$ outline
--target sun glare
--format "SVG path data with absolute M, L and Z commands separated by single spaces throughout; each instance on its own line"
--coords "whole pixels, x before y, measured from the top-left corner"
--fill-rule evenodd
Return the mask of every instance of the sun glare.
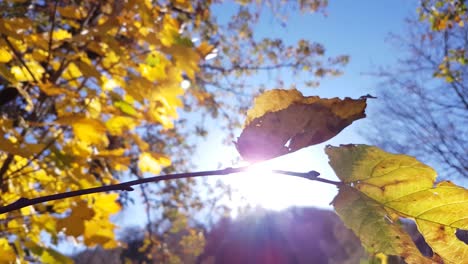
M 240 206 L 248 204 L 255 206 L 260 206 L 268 209 L 279 210 L 294 206 L 305 206 L 328 207 L 337 191 L 335 186 L 301 178 L 273 173 L 274 169 L 301 172 L 306 172 L 312 170 L 320 171 L 324 178 L 330 178 L 333 173 L 329 167 L 327 160 L 321 160 L 326 155 L 310 152 L 312 151 L 302 151 L 268 161 L 255 164 L 246 172 L 240 173 L 227 178 L 227 182 L 236 190 L 239 195 L 244 198 L 239 201 L 234 201 L 234 206 Z M 246 164 L 238 164 L 241 166 Z

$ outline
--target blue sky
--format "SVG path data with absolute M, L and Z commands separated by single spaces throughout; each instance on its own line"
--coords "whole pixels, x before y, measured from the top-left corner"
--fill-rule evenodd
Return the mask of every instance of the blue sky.
M 286 28 L 281 28 L 268 16 L 254 29 L 258 36 L 280 37 L 292 44 L 303 38 L 323 44 L 329 57 L 344 54 L 350 55 L 350 63 L 345 67 L 343 76 L 323 79 L 319 88 L 305 88 L 300 90 L 306 95 L 318 95 L 322 97 L 351 97 L 356 98 L 368 94 L 375 94 L 379 80 L 370 74 L 377 67 L 390 65 L 395 62 L 399 55 L 396 48 L 387 41 L 390 33 L 404 34 L 406 26 L 405 19 L 409 17 L 416 17 L 417 1 L 331 1 L 325 16 L 321 14 L 293 14 L 289 16 Z M 245 195 L 248 202 L 273 209 L 280 209 L 290 206 L 315 206 L 329 208 L 329 204 L 336 193 L 336 187 L 320 183 L 278 175 L 267 174 L 262 176 L 251 175 L 231 175 L 223 178 L 239 191 L 238 195 Z M 323 151 L 326 144 L 334 145 L 354 143 L 366 143 L 365 139 L 358 134 L 373 123 L 361 120 L 354 123 L 334 138 L 326 142 L 274 160 L 266 164 L 266 168 L 299 171 L 318 170 L 325 178 L 334 179 L 334 173 L 328 165 L 328 160 Z M 200 170 L 213 169 L 219 163 L 229 166 L 229 161 L 237 156 L 234 146 L 222 146 L 223 133 L 213 125 L 210 136 L 200 145 L 200 152 L 194 162 Z M 215 11 L 226 14 L 226 6 L 221 6 Z M 373 99 L 369 104 L 369 109 L 379 101 Z M 288 80 L 286 75 L 286 82 L 294 80 Z
M 399 55 L 397 50 L 387 40 L 390 33 L 404 34 L 406 26 L 405 17 L 416 17 L 417 1 L 398 0 L 384 1 L 368 0 L 364 1 L 330 1 L 325 15 L 319 13 L 313 14 L 290 14 L 287 21 L 287 27 L 283 28 L 267 14 L 255 28 L 255 33 L 258 37 L 265 36 L 282 38 L 289 43 L 294 43 L 303 38 L 323 44 L 326 49 L 327 57 L 345 54 L 350 56 L 350 63 L 345 67 L 343 76 L 323 79 L 319 88 L 306 88 L 300 90 L 306 95 L 318 95 L 322 97 L 351 97 L 356 98 L 368 94 L 375 94 L 379 80 L 367 73 L 374 71 L 375 67 L 391 65 Z M 244 205 L 246 202 L 272 209 L 281 209 L 291 206 L 314 206 L 330 208 L 329 204 L 336 193 L 336 188 L 331 185 L 283 176 L 266 174 L 261 175 L 251 173 L 217 177 L 212 180 L 222 179 L 239 191 L 234 196 L 233 206 Z M 326 144 L 334 145 L 354 143 L 366 143 L 365 139 L 358 134 L 372 123 L 363 119 L 354 123 L 334 138 L 322 144 L 304 149 L 289 155 L 275 159 L 264 166 L 270 169 L 277 169 L 297 171 L 318 170 L 324 178 L 335 179 L 334 173 L 328 165 L 328 160 L 323 150 Z M 209 127 L 209 137 L 199 141 L 199 151 L 194 157 L 193 163 L 197 165 L 197 170 L 207 170 L 218 169 L 218 163 L 228 167 L 238 155 L 233 145 L 227 146 L 222 143 L 226 132 L 221 130 L 214 121 Z M 121 225 L 144 224 L 144 209 L 138 206 L 132 206 L 117 220 Z M 215 6 L 214 10 L 221 21 L 234 12 L 232 3 Z M 368 107 L 379 102 L 373 99 Z M 287 82 L 294 81 L 285 76 Z M 130 216 L 140 215 L 143 217 L 127 217 Z M 240 200 L 243 195 L 247 200 Z

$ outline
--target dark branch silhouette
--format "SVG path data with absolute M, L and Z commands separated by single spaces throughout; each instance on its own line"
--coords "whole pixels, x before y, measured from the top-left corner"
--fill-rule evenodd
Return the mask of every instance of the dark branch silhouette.
M 232 168 L 228 168 L 217 170 L 182 173 L 171 174 L 149 177 L 121 183 L 73 191 L 54 194 L 30 199 L 28 198 L 21 198 L 14 202 L 0 208 L 0 214 L 9 212 L 23 208 L 28 206 L 50 201 L 63 199 L 88 194 L 112 191 L 133 191 L 132 186 L 146 183 L 155 182 L 178 179 L 211 176 L 219 176 L 242 172 L 248 170 L 249 166 L 243 166 L 245 167 Z M 273 170 L 272 173 L 283 174 L 289 176 L 299 177 L 307 179 L 335 185 L 339 185 L 342 183 L 317 177 L 321 174 L 315 171 L 310 171 L 305 173 L 277 170 Z

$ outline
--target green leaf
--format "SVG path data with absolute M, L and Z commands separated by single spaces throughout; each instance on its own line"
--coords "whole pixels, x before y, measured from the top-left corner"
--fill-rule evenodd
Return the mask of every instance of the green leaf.
M 326 152 L 330 159 L 330 164 L 339 178 L 345 183 L 334 201 L 335 208 L 344 222 L 353 229 L 367 247 L 371 249 L 386 249 L 385 254 L 394 254 L 398 252 L 409 263 L 420 263 L 412 245 L 404 242 L 401 249 L 399 242 L 386 239 L 379 241 L 379 247 L 369 243 L 374 235 L 366 226 L 365 231 L 356 228 L 356 221 L 364 226 L 370 225 L 368 217 L 380 214 L 381 219 L 388 218 L 388 222 L 377 221 L 379 224 L 373 224 L 371 229 L 377 232 L 382 229 L 388 230 L 391 220 L 400 217 L 408 218 L 415 221 L 419 230 L 433 250 L 438 255 L 447 263 L 461 263 L 468 258 L 468 245 L 458 239 L 455 233 L 458 228 L 468 230 L 468 190 L 448 182 L 442 182 L 433 187 L 437 175 L 433 169 L 410 156 L 388 153 L 376 147 L 361 145 L 346 145 L 338 147 L 327 147 Z M 383 246 L 384 243 L 397 244 L 396 251 Z
M 269 159 L 290 153 L 309 146 L 323 142 L 333 137 L 354 121 L 365 117 L 366 96 L 356 100 L 349 98 L 341 99 L 337 98 L 325 99 L 314 96 L 305 97 L 297 90 L 284 90 L 278 89 L 265 92 L 256 98 L 254 107 L 248 111 L 245 126 L 236 144 L 239 153 L 245 160 L 256 161 Z
M 351 187 L 345 185 L 340 188 L 339 193 L 333 202 L 336 211 L 347 227 L 353 230 L 355 234 L 359 237 L 362 243 L 368 251 L 376 253 L 383 253 L 387 255 L 395 255 L 402 256 L 407 263 L 432 263 L 431 260 L 421 255 L 411 238 L 402 228 L 397 222 L 393 222 L 387 211 L 377 202 L 373 200 Z
M 430 167 L 420 162 L 413 157 L 405 155 L 388 153 L 376 147 L 364 145 L 343 145 L 338 147 L 327 146 L 325 151 L 329 157 L 331 166 L 334 170 L 336 174 L 342 182 L 350 184 L 359 191 L 374 199 L 384 202 L 396 199 L 414 192 L 425 190 L 432 187 L 436 177 L 436 172 Z
M 118 101 L 114 103 L 114 106 L 120 109 L 122 112 L 131 116 L 136 116 L 138 112 L 135 109 L 132 105 L 124 101 Z

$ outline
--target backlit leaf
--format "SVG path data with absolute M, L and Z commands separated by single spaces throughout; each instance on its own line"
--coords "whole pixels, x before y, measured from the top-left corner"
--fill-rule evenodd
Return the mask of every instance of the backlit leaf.
M 458 239 L 455 233 L 458 229 L 468 230 L 468 190 L 448 182 L 442 182 L 433 187 L 437 173 L 433 169 L 410 156 L 387 153 L 375 147 L 363 145 L 346 145 L 339 147 L 327 147 L 326 151 L 330 159 L 330 164 L 337 175 L 346 185 L 340 188 L 340 192 L 334 202 L 335 208 L 344 222 L 351 227 L 355 221 L 364 223 L 369 215 L 377 212 L 386 212 L 385 217 L 389 219 L 389 223 L 379 225 L 374 227 L 375 231 L 379 228 L 387 228 L 394 216 L 388 216 L 392 214 L 414 220 L 425 240 L 438 255 L 448 263 L 459 263 L 468 258 L 468 245 Z M 415 256 L 412 245 L 404 243 L 404 248 L 400 249 L 400 255 L 406 256 L 405 260 L 409 263 L 420 263 L 419 260 L 410 260 L 410 256 Z M 371 206 L 366 214 L 355 215 L 352 211 L 358 208 L 352 201 L 356 200 Z M 366 232 L 352 228 L 363 242 L 370 240 L 371 231 Z M 380 244 L 391 244 L 396 242 L 388 239 L 379 241 Z M 384 251 L 385 254 L 394 254 L 394 251 Z M 352 195 L 353 199 L 343 198 Z
M 393 255 L 402 256 L 407 263 L 433 263 L 431 260 L 422 256 L 410 237 L 397 222 L 392 222 L 384 208 L 377 202 L 371 199 L 353 188 L 346 186 L 340 188 L 339 193 L 333 202 L 334 208 L 347 227 L 351 229 L 357 234 L 365 248 L 370 252 L 379 253 L 383 253 L 387 255 Z
M 0 238 L 0 263 L 12 263 L 14 262 L 16 258 L 16 254 L 13 248 L 9 245 L 8 240 L 7 238 Z
M 101 145 L 107 145 L 108 141 L 107 137 L 105 133 L 106 132 L 106 128 L 102 122 L 96 119 L 92 119 L 76 116 L 67 117 L 62 118 L 57 122 L 64 124 L 70 125 L 73 129 L 76 138 L 84 143 L 88 144 Z
M 53 32 L 53 40 L 58 41 L 60 41 L 66 39 L 70 39 L 72 37 L 71 33 L 67 31 L 62 29 L 59 29 Z
M 302 148 L 323 142 L 333 137 L 354 121 L 365 117 L 366 97 L 355 99 L 346 98 L 342 100 L 338 98 L 323 99 L 316 96 L 304 97 L 298 90 L 270 90 L 255 98 L 254 107 L 248 111 L 245 125 L 236 145 L 240 154 L 245 160 L 254 161 L 269 159 L 296 151 Z
M 161 171 L 162 167 L 169 166 L 170 164 L 170 159 L 162 155 L 154 153 L 148 152 L 143 152 L 139 157 L 138 165 L 139 169 L 143 172 L 149 172 L 154 174 L 158 174 Z
M 130 117 L 120 116 L 114 116 L 108 120 L 105 124 L 109 132 L 113 135 L 119 135 L 123 133 L 125 131 L 132 130 L 137 124 L 135 119 Z
M 0 63 L 6 63 L 10 61 L 13 57 L 10 52 L 6 49 L 4 48 L 0 48 Z

